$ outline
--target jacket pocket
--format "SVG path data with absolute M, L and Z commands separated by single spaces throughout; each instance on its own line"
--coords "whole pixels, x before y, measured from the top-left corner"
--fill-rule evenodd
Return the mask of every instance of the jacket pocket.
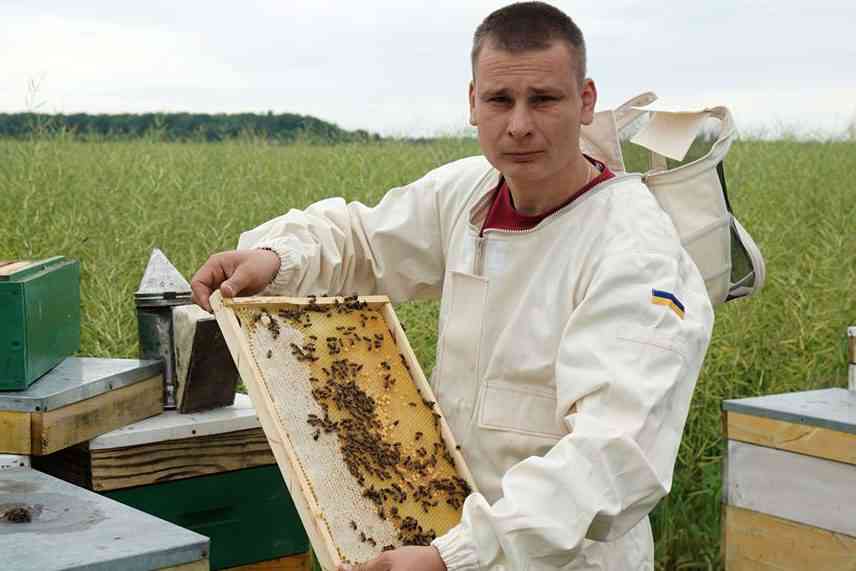
M 492 500 L 501 496 L 501 476 L 518 463 L 530 457 L 546 455 L 568 431 L 556 421 L 556 396 L 532 387 L 518 387 L 505 383 L 490 382 L 483 387 L 480 398 L 476 429 L 479 458 L 490 467 L 479 488 Z
M 484 387 L 478 423 L 481 428 L 506 431 L 553 440 L 558 440 L 569 432 L 566 426 L 557 420 L 557 397 L 552 391 L 534 389 L 530 387 L 524 388 L 504 383 L 491 382 Z

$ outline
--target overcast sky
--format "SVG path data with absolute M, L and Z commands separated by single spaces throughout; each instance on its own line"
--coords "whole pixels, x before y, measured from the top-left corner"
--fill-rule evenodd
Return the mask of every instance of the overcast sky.
M 487 13 L 508 2 L 448 0 L 348 1 L 344 0 L 211 2 L 195 1 L 0 1 L 0 111 L 86 112 L 97 113 L 169 111 L 214 112 L 288 112 L 313 115 L 347 128 L 397 135 L 428 135 L 466 130 L 466 87 L 470 76 L 468 54 L 473 30 Z M 669 103 L 693 108 L 719 104 L 730 105 L 743 132 L 790 130 L 805 133 L 841 134 L 856 117 L 856 3 L 841 1 L 656 1 L 605 0 L 600 2 L 554 1 L 577 21 L 587 37 L 590 75 L 599 87 L 601 109 L 613 107 L 641 91 L 653 90 Z

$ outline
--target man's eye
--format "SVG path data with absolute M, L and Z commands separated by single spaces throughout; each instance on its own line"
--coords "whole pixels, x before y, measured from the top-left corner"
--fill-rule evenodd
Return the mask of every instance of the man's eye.
M 540 96 L 535 96 L 531 98 L 531 102 L 535 104 L 541 104 L 550 103 L 555 101 L 559 98 L 549 95 L 538 95 Z
M 509 98 L 505 96 L 493 96 L 488 99 L 488 101 L 492 103 L 505 104 L 509 102 L 510 102 L 510 98 Z

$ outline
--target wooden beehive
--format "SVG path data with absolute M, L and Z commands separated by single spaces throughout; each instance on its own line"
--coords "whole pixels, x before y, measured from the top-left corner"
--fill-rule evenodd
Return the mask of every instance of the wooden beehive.
M 404 545 L 426 544 L 460 522 L 462 503 L 475 485 L 386 296 L 342 298 L 243 298 L 225 301 L 216 293 L 211 303 L 229 346 L 320 563 L 327 570 L 342 562 L 366 561 L 384 550 Z
M 307 561 L 308 540 L 249 397 L 239 393 L 233 405 L 193 414 L 182 414 L 174 410 L 117 429 L 75 446 L 32 459 L 32 467 L 187 529 L 207 536 L 211 543 L 209 557 L 212 570 L 231 568 L 256 562 L 276 560 L 286 568 L 295 568 Z
M 26 390 L 13 392 L 0 392 L 0 454 L 47 455 L 90 439 L 136 421 L 160 414 L 163 409 L 163 367 L 160 362 L 147 360 L 69 357 Z
M 757 569 L 804 570 L 856 570 L 856 445 L 856 393 L 842 389 L 825 389 L 723 401 L 723 429 L 726 445 L 723 475 L 722 560 L 728 571 Z

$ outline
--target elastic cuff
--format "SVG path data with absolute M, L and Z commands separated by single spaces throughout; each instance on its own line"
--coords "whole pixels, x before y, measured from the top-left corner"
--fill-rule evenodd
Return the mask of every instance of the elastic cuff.
M 256 295 L 265 296 L 279 296 L 288 294 L 290 285 L 293 277 L 293 271 L 296 266 L 291 249 L 275 242 L 268 243 L 259 243 L 255 248 L 274 252 L 280 258 L 280 268 L 272 281 L 260 292 Z
M 446 566 L 449 571 L 477 571 L 479 567 L 478 554 L 469 529 L 459 524 L 442 536 L 438 537 L 431 543 L 439 552 Z

